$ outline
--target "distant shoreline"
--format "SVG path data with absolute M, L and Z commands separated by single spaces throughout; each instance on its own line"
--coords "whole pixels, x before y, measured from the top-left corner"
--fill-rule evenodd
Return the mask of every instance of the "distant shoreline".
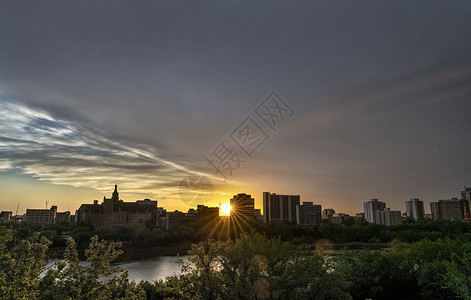
M 188 252 L 191 248 L 192 242 L 183 242 L 181 243 L 153 246 L 146 246 L 124 245 L 122 247 L 123 253 L 115 260 L 112 262 L 125 262 L 145 259 L 164 256 L 178 256 L 188 255 Z M 366 250 L 366 249 L 378 251 L 379 250 L 386 250 L 391 249 L 391 245 L 388 243 L 359 243 L 330 243 L 328 246 L 324 245 L 317 245 L 313 244 L 305 245 L 312 248 L 313 252 L 318 252 L 327 255 L 339 255 L 343 254 L 344 249 L 349 250 Z M 66 247 L 55 247 L 50 250 L 49 257 L 54 258 L 61 257 Z M 85 260 L 84 256 L 80 254 L 80 260 Z M 409 246 L 410 244 L 405 243 L 403 244 Z

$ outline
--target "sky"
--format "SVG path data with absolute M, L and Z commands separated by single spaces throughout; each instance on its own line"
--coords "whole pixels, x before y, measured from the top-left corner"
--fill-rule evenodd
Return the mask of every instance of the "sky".
M 110 197 L 116 183 L 122 200 L 133 201 L 150 198 L 169 210 L 184 210 L 202 203 L 212 206 L 227 203 L 235 193 L 248 193 L 255 198 L 256 208 L 262 208 L 262 192 L 300 195 L 301 199 L 350 214 L 363 211 L 363 203 L 374 197 L 386 202 L 391 209 L 405 211 L 405 201 L 417 197 L 425 202 L 426 212 L 430 210 L 429 202 L 458 196 L 464 185 L 471 186 L 471 1 L 171 1 L 4 1 L 0 3 L 0 209 L 23 213 L 26 209 L 57 205 L 59 211 L 74 211 L 82 204 Z

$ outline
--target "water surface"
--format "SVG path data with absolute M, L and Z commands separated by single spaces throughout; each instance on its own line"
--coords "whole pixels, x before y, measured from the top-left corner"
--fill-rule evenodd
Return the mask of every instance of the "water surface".
M 180 274 L 181 269 L 179 264 L 177 262 L 177 256 L 162 256 L 140 260 L 129 261 L 125 262 L 113 263 L 112 266 L 119 267 L 123 270 L 127 270 L 129 274 L 130 281 L 138 282 L 142 280 L 146 280 L 150 282 L 158 280 L 165 280 L 166 277 Z M 188 256 L 180 256 L 181 259 L 186 260 L 188 259 Z

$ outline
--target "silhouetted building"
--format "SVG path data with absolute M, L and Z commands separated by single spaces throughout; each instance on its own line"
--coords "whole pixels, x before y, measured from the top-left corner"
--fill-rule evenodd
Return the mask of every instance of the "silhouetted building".
M 25 215 L 24 222 L 38 224 L 51 224 L 55 223 L 56 216 L 57 212 L 57 206 L 51 206 L 51 208 L 49 209 L 27 209 Z
M 125 202 L 119 199 L 119 194 L 117 190 L 117 184 L 111 198 L 104 197 L 103 201 L 100 205 L 96 199 L 93 204 L 82 204 L 77 211 L 77 222 L 79 223 L 83 222 L 98 227 L 114 228 L 127 225 L 127 224 L 144 223 L 158 224 L 157 209 L 157 201 L 153 201 L 148 199 L 141 200 L 134 202 Z
M 191 208 L 186 213 L 177 210 L 173 212 L 166 213 L 165 220 L 165 227 L 167 230 L 172 227 L 180 225 L 185 225 L 194 224 L 198 223 L 206 225 L 214 224 L 218 221 L 219 217 L 219 207 L 209 207 L 202 205 L 198 205 L 196 210 Z
M 255 217 L 254 198 L 246 194 L 242 193 L 240 194 L 234 195 L 232 199 L 230 199 L 230 207 L 231 205 L 230 218 L 233 219 L 254 219 Z
M 322 219 L 326 220 L 331 221 L 333 216 L 335 215 L 335 210 L 331 208 L 327 208 L 323 210 L 322 215 Z
M 392 211 L 388 208 L 384 208 L 384 210 L 382 211 L 378 211 L 378 210 L 374 212 L 375 216 L 375 223 L 378 224 L 388 226 L 399 224 L 402 222 L 401 212 L 399 211 Z
M 254 217 L 257 221 L 262 222 L 263 222 L 263 215 L 261 214 L 261 210 L 259 209 L 254 209 Z
M 413 198 L 408 201 L 404 202 L 406 203 L 406 215 L 408 218 L 412 218 L 416 220 L 423 219 L 424 219 L 425 215 L 424 208 L 424 203 L 417 198 Z
M 74 223 L 75 221 L 74 215 L 71 215 L 70 211 L 65 211 L 67 212 L 57 212 L 56 214 L 56 218 L 55 223 Z
M 166 228 L 166 213 L 167 215 L 166 209 L 165 209 L 162 207 L 157 207 L 156 218 L 156 225 L 159 226 Z
M 333 223 L 340 223 L 348 218 L 350 218 L 350 215 L 348 214 L 343 213 L 339 213 L 337 214 L 333 214 L 330 218 L 329 220 Z
M 11 219 L 10 223 L 17 224 L 19 224 L 23 222 L 24 220 L 24 215 L 13 215 L 11 218 Z
M 166 221 L 165 225 L 167 230 L 172 227 L 173 227 L 190 223 L 193 223 L 197 221 L 197 215 L 195 210 L 194 209 L 190 209 L 187 213 L 182 212 L 177 210 L 172 212 L 167 212 L 166 215 Z
M 365 221 L 365 216 L 364 218 L 365 214 L 363 213 L 357 213 L 354 218 L 355 218 L 355 220 L 360 222 Z
M 12 211 L 1 211 L 0 215 L 0 219 L 2 223 L 10 223 L 12 219 Z
M 27 209 L 24 218 L 24 222 L 28 223 L 41 224 L 51 224 L 65 222 L 69 223 L 74 221 L 73 216 L 70 215 L 70 211 L 62 212 L 57 212 L 57 206 L 51 206 L 51 209 Z
M 302 225 L 319 225 L 322 223 L 321 206 L 322 205 L 314 205 L 313 202 L 303 202 L 303 204 L 301 205 L 297 205 L 296 208 L 296 220 L 297 224 Z
M 206 223 L 210 223 L 215 222 L 218 220 L 219 216 L 219 208 L 217 207 L 210 207 L 202 205 L 197 205 L 197 209 L 196 211 L 198 218 L 199 221 Z
M 376 223 L 375 218 L 376 218 L 375 211 L 383 211 L 386 207 L 386 203 L 382 202 L 377 199 L 372 199 L 369 201 L 364 203 L 364 207 L 365 219 L 368 222 L 372 223 Z
M 461 199 L 464 200 L 471 201 L 471 187 L 467 187 L 465 186 L 463 191 L 461 191 Z
M 464 190 L 465 191 L 461 191 L 461 200 L 463 200 L 464 212 L 463 211 L 464 221 L 469 222 L 471 221 L 471 213 L 469 209 L 470 208 L 471 196 L 471 187 L 466 187 L 465 185 Z
M 430 203 L 432 215 L 433 220 L 441 219 L 450 220 L 465 220 L 469 219 L 469 201 L 465 200 L 460 200 L 456 198 L 453 198 L 449 200 L 440 200 L 437 202 L 432 202 Z
M 300 195 L 278 195 L 275 193 L 264 192 L 263 195 L 263 219 L 265 223 L 274 222 L 296 222 L 296 206 L 300 204 Z

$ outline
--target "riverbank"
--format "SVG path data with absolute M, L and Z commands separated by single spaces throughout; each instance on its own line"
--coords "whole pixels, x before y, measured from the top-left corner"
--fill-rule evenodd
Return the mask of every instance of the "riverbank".
M 167 245 L 151 246 L 144 247 L 140 246 L 126 245 L 122 247 L 123 253 L 114 262 L 122 262 L 135 260 L 139 260 L 156 257 L 163 256 L 178 256 L 186 255 L 191 248 L 191 242 L 184 242 L 180 243 Z
M 187 255 L 191 248 L 192 242 L 180 242 L 182 243 L 169 244 L 165 244 L 154 246 L 148 246 L 124 245 L 120 248 L 124 251 L 114 262 L 127 262 L 165 256 L 180 256 Z M 344 253 L 344 250 L 386 250 L 391 248 L 390 243 L 363 243 L 359 242 L 351 243 L 339 243 L 337 244 L 331 243 L 325 240 L 321 240 L 314 244 L 308 245 L 313 251 L 327 255 L 340 255 Z M 52 247 L 49 252 L 48 257 L 52 259 L 57 258 L 62 258 L 64 253 L 65 247 Z M 81 260 L 85 260 L 85 258 L 82 251 L 79 251 Z M 403 247 L 409 247 L 411 244 L 403 243 Z
M 191 248 L 191 242 L 180 242 L 182 243 L 168 244 L 164 244 L 156 246 L 146 246 L 124 245 L 120 248 L 124 251 L 114 262 L 125 262 L 129 261 L 140 260 L 157 257 L 168 256 L 181 256 L 186 255 Z M 51 247 L 48 252 L 48 259 L 62 259 L 65 251 L 65 247 Z M 81 261 L 86 259 L 84 255 L 83 250 L 79 250 L 79 257 Z

